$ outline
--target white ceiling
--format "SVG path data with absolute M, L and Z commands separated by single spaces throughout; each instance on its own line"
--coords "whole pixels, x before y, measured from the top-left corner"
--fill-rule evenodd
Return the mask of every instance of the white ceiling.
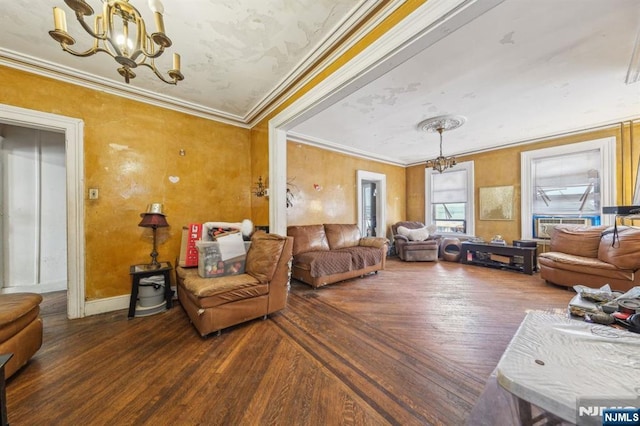
M 367 84 L 353 82 L 333 104 L 290 130 L 293 139 L 359 154 L 399 164 L 413 164 L 438 155 L 438 134 L 418 132 L 417 125 L 424 119 L 445 114 L 458 114 L 468 118 L 464 127 L 444 134 L 444 155 L 457 155 L 614 123 L 640 117 L 640 83 L 625 84 L 630 65 L 639 67 L 640 51 L 632 61 L 640 28 L 640 0 L 431 0 L 422 8 L 441 7 L 443 18 L 428 29 L 435 34 L 421 52 Z M 102 88 L 142 99 L 168 103 L 171 107 L 248 127 L 267 111 L 271 101 L 344 33 L 377 5 L 385 5 L 389 11 L 403 1 L 304 0 L 164 1 L 166 29 L 174 44 L 170 50 L 181 53 L 185 80 L 173 87 L 160 82 L 146 69 L 137 70 L 138 77 L 127 87 L 117 73 L 115 61 L 103 53 L 90 58 L 77 58 L 62 51 L 47 33 L 53 27 L 52 4 L 66 10 L 69 31 L 78 41 L 87 39 L 64 0 L 44 1 L 15 0 L 3 3 L 3 13 L 0 17 L 0 63 L 27 69 L 89 85 L 100 84 Z M 140 0 L 131 0 L 152 27 L 153 20 L 146 4 Z M 464 20 L 455 17 L 475 5 L 484 5 Z M 101 9 L 99 0 L 88 0 L 95 10 Z M 171 68 L 170 55 L 166 55 L 164 69 Z

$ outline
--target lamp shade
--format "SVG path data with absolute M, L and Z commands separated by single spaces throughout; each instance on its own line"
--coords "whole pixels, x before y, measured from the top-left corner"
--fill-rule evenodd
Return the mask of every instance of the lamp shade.
M 164 215 L 156 213 L 144 213 L 141 221 L 138 226 L 142 227 L 157 228 L 164 227 L 168 227 L 169 225 Z

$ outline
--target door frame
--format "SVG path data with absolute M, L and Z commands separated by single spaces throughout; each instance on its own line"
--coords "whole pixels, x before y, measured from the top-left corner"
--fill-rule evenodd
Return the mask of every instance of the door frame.
M 362 200 L 362 185 L 364 181 L 373 182 L 376 184 L 377 195 L 376 198 L 376 236 L 386 238 L 387 229 L 386 222 L 386 175 L 378 173 L 361 170 L 357 170 L 357 223 L 362 234 L 365 229 L 365 225 L 362 220 L 363 209 Z
M 286 236 L 287 229 L 286 198 L 287 132 L 295 126 L 359 89 L 417 53 L 436 43 L 450 33 L 472 21 L 506 0 L 431 0 L 419 6 L 399 23 L 391 28 L 336 71 L 303 94 L 269 120 L 268 127 L 269 159 L 269 222 L 271 231 Z
M 66 187 L 67 213 L 67 316 L 71 319 L 85 317 L 85 269 L 84 258 L 85 252 L 84 225 L 84 123 L 80 119 L 0 104 L 0 123 L 63 133 L 65 137 Z

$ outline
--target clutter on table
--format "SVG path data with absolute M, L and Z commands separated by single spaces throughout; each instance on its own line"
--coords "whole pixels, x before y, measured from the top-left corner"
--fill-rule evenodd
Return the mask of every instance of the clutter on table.
M 574 316 L 583 317 L 585 321 L 601 324 L 610 325 L 620 328 L 623 328 L 635 333 L 640 333 L 640 287 L 637 286 L 624 293 L 619 291 L 612 290 L 608 284 L 596 289 L 581 285 L 577 285 L 573 287 L 577 294 L 573 297 L 569 303 L 569 313 Z

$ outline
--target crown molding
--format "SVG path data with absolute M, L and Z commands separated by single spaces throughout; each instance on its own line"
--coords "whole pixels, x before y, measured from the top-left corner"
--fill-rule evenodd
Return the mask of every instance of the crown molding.
M 45 61 L 0 47 L 0 64 L 12 68 L 87 88 L 100 91 L 125 98 L 207 119 L 245 128 L 251 128 L 242 117 L 225 113 L 218 110 L 157 93 L 137 87 L 126 86 L 121 83 L 86 73 L 64 66 Z
M 279 107 L 286 101 L 285 93 L 294 93 L 306 85 L 357 43 L 402 5 L 407 0 L 378 0 L 374 1 L 362 1 L 353 13 L 337 25 L 327 38 L 313 51 L 306 57 L 284 78 L 278 83 L 275 88 L 252 108 L 245 117 L 245 121 L 253 127 Z M 361 24 L 368 16 L 374 10 L 380 5 L 384 5 L 383 9 L 361 27 L 344 43 L 339 45 L 341 38 L 357 25 Z M 316 62 L 327 52 L 332 53 L 320 62 Z
M 628 123 L 633 124 L 640 121 L 640 116 L 635 116 L 633 117 L 626 117 L 613 121 L 609 121 L 602 123 L 596 124 L 587 128 L 575 129 L 568 129 L 560 133 L 549 134 L 534 138 L 518 141 L 509 142 L 488 148 L 462 152 L 452 154 L 456 157 L 460 157 L 488 152 L 536 143 L 564 137 L 574 136 L 603 130 L 619 128 L 621 124 L 625 124 Z M 427 161 L 425 160 L 413 162 L 406 166 L 410 167 L 423 164 Z
M 83 72 L 64 66 L 6 49 L 0 47 L 0 64 L 12 68 L 95 90 L 101 91 L 118 96 L 207 119 L 250 129 L 284 102 L 286 93 L 294 93 L 314 78 L 355 44 L 406 1 L 407 0 L 361 0 L 351 13 L 336 25 L 325 39 L 311 52 L 300 61 L 274 88 L 243 116 L 231 114 L 222 111 L 153 92 L 138 87 L 124 86 L 119 82 Z M 339 46 L 340 40 L 351 30 L 365 21 L 373 11 L 382 5 L 383 9 L 370 21 L 363 26 L 345 43 Z M 318 61 L 328 52 L 337 47 L 337 49 L 320 62 L 320 67 Z M 315 68 L 313 72 L 308 72 Z
M 339 153 L 372 161 L 388 164 L 395 166 L 406 167 L 407 164 L 386 156 L 378 155 L 373 155 L 370 153 L 359 149 L 346 146 L 319 138 L 312 137 L 291 131 L 287 132 L 287 140 L 293 142 L 300 143 Z

